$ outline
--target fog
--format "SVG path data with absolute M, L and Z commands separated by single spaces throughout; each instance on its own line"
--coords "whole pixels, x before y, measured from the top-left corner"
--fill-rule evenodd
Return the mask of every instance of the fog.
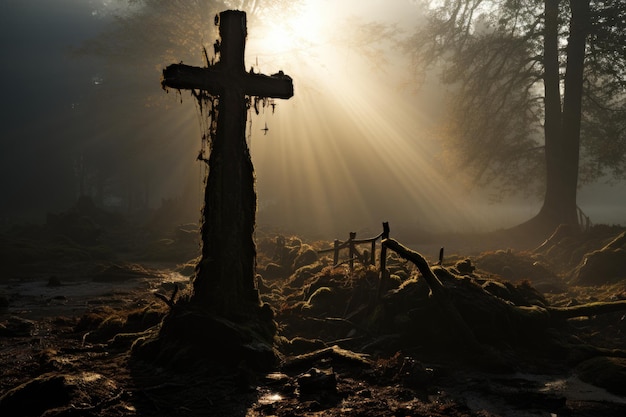
M 291 100 L 277 100 L 274 113 L 269 107 L 250 114 L 249 143 L 257 179 L 258 223 L 328 239 L 354 231 L 377 231 L 382 221 L 389 221 L 393 229 L 464 232 L 510 227 L 533 216 L 540 207 L 540 198 L 518 198 L 490 204 L 489 191 L 469 188 L 458 173 L 441 170 L 440 147 L 432 133 L 443 104 L 441 87 L 428 83 L 418 92 L 408 70 L 411 65 L 384 37 L 363 43 L 362 22 L 374 21 L 396 25 L 397 34 L 419 21 L 419 10 L 413 1 L 341 1 L 309 1 L 287 19 L 282 16 L 249 18 L 246 62 L 258 72 L 269 74 L 282 70 L 294 79 L 295 95 Z M 43 222 L 46 212 L 67 209 L 82 192 L 100 196 L 100 203 L 113 210 L 157 209 L 166 198 L 180 202 L 180 223 L 199 219 L 204 165 L 195 159 L 200 148 L 202 120 L 191 94 L 160 89 L 161 66 L 187 58 L 183 50 L 175 60 L 140 71 L 131 63 L 141 57 L 110 59 L 102 55 L 72 52 L 111 27 L 115 13 L 127 13 L 120 2 L 65 0 L 4 0 L 0 5 L 0 40 L 4 56 L 0 74 L 3 84 L 0 156 L 0 216 L 4 225 L 22 221 Z M 626 223 L 624 185 L 582 188 L 578 203 L 594 223 Z M 217 34 L 212 21 L 205 22 L 215 37 L 200 35 L 189 42 L 196 55 L 184 63 L 203 66 L 202 46 L 210 47 Z

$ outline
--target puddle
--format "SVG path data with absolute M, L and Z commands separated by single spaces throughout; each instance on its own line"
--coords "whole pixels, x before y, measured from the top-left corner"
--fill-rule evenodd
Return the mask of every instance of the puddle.
M 284 399 L 281 395 L 277 393 L 268 392 L 262 395 L 261 395 L 257 401 L 259 404 L 266 405 L 273 404 L 277 402 L 281 401 Z
M 592 402 L 619 405 L 626 405 L 626 398 L 612 394 L 604 389 L 586 383 L 574 376 L 564 377 L 557 377 L 548 375 L 526 374 L 517 373 L 506 377 L 500 376 L 493 378 L 487 376 L 483 379 L 470 379 L 464 388 L 455 387 L 449 390 L 458 397 L 463 398 L 467 406 L 474 411 L 485 411 L 494 415 L 510 417 L 554 417 L 558 415 L 557 410 L 562 406 L 561 402 L 566 401 Z M 542 401 L 541 405 L 537 404 L 533 405 L 532 401 Z
M 626 404 L 626 398 L 615 395 L 610 393 L 604 389 L 584 382 L 574 376 L 564 379 L 559 379 L 545 382 L 544 388 L 539 391 L 543 392 L 564 394 L 569 400 L 584 401 L 598 401 L 622 404 Z
M 97 305 L 115 305 L 131 302 L 142 295 L 159 290 L 164 283 L 189 283 L 189 278 L 176 272 L 164 271 L 161 276 L 141 277 L 115 281 L 96 281 L 89 278 L 60 278 L 60 285 L 49 287 L 47 279 L 14 279 L 2 282 L 0 286 L 0 294 L 4 294 L 9 300 L 8 308 L 0 312 L 0 319 L 13 315 L 31 319 L 48 316 L 65 315 L 79 315 Z

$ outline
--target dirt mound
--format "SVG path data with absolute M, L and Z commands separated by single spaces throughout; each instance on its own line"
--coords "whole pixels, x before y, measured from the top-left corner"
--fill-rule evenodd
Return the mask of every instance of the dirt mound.
M 601 248 L 585 254 L 582 261 L 574 270 L 571 274 L 572 277 L 571 282 L 575 284 L 590 285 L 615 282 L 626 278 L 626 232 L 622 232 Z
M 626 358 L 604 357 L 595 357 L 579 364 L 574 370 L 581 380 L 606 389 L 610 392 L 619 395 L 626 395 Z
M 529 281 L 535 284 L 545 285 L 550 284 L 559 284 L 561 280 L 556 273 L 551 270 L 547 264 L 541 262 L 541 258 L 529 252 L 517 252 L 510 250 L 500 250 L 492 252 L 486 252 L 476 257 L 475 262 L 477 268 L 482 271 L 494 274 L 508 281 L 514 282 Z

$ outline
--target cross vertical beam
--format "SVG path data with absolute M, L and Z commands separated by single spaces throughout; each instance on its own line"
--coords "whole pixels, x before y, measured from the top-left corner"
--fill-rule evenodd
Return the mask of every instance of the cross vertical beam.
M 260 302 L 254 285 L 256 250 L 253 237 L 256 211 L 256 195 L 254 183 L 254 170 L 245 138 L 246 124 L 246 95 L 276 98 L 289 98 L 294 95 L 292 79 L 281 72 L 270 76 L 246 72 L 244 59 L 246 32 L 246 13 L 231 10 L 220 13 L 220 60 L 206 69 L 179 64 L 169 65 L 163 72 L 162 86 L 179 89 L 201 89 L 218 96 L 217 127 L 208 162 L 209 168 L 205 192 L 202 229 L 202 257 L 196 269 L 192 300 L 211 312 L 226 316 L 240 316 L 249 314 L 259 307 Z

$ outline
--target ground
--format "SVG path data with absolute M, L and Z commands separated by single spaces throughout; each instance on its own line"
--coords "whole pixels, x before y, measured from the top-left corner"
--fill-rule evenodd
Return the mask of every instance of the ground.
M 452 290 L 452 299 L 484 351 L 476 352 L 464 346 L 433 300 L 414 266 L 390 253 L 388 278 L 379 286 L 377 267 L 357 263 L 351 272 L 347 263 L 332 268 L 332 254 L 318 254 L 318 250 L 333 246 L 327 242 L 305 242 L 301 238 L 267 231 L 257 231 L 259 286 L 262 300 L 272 305 L 279 328 L 275 343 L 281 361 L 263 370 L 244 361 L 234 369 L 207 368 L 171 369 L 143 361 L 130 354 L 135 340 L 151 332 L 167 312 L 176 285 L 184 295 L 191 277 L 198 243 L 178 228 L 166 238 L 150 232 L 108 234 L 94 229 L 92 224 L 80 225 L 81 243 L 41 227 L 13 229 L 2 234 L 5 272 L 0 280 L 0 415 L 29 416 L 471 416 L 626 416 L 625 313 L 617 312 L 533 325 L 532 329 L 510 322 L 503 327 L 497 313 L 473 322 L 471 304 L 463 299 L 468 284 L 507 305 L 523 304 L 561 307 L 600 301 L 618 301 L 626 298 L 626 272 L 604 273 L 590 284 L 590 273 L 580 270 L 586 256 L 605 247 L 622 229 L 606 227 L 564 239 L 534 251 L 511 249 L 446 255 L 441 270 L 434 267 L 438 259 L 428 260 L 445 286 Z M 132 242 L 144 239 L 150 248 Z M 570 249 L 584 247 L 583 254 Z

